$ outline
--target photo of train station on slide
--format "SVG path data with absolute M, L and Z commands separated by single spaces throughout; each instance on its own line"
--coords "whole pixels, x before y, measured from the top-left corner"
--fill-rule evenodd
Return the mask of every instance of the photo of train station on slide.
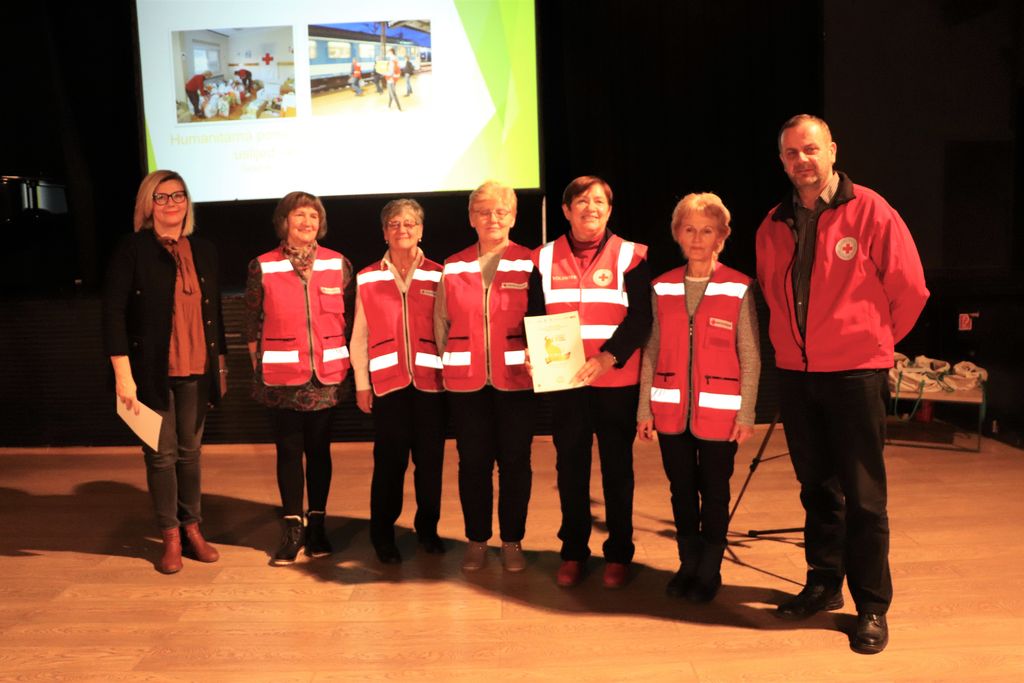
M 310 70 L 310 88 L 313 115 L 328 116 L 360 112 L 384 111 L 403 112 L 420 110 L 429 102 L 432 61 L 431 56 L 431 29 L 429 20 L 403 20 L 388 22 L 365 22 L 310 25 L 308 29 L 308 43 Z
M 214 122 L 291 117 L 296 115 L 296 106 L 293 31 L 290 25 L 264 28 L 222 29 L 172 32 L 173 54 L 181 56 L 173 61 L 177 123 Z

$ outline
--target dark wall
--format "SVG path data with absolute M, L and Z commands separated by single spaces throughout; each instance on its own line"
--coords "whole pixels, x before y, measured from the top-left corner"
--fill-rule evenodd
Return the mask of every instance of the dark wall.
M 1002 370 L 994 394 L 1005 396 L 1024 379 L 1007 359 L 1023 342 L 1017 324 L 993 333 L 993 321 L 1018 320 L 1011 297 L 1019 297 L 1021 202 L 1021 10 L 1014 0 L 870 2 L 670 0 L 632 3 L 596 0 L 588 3 L 539 1 L 537 10 L 543 169 L 542 192 L 522 193 L 514 239 L 531 246 L 540 242 L 542 196 L 547 196 L 548 238 L 566 230 L 559 204 L 562 188 L 575 176 L 587 173 L 605 176 L 615 193 L 612 229 L 650 245 L 653 270 L 658 273 L 681 263 L 667 226 L 674 203 L 689 191 L 715 191 L 733 211 L 733 233 L 722 260 L 749 273 L 754 271 L 753 237 L 758 222 L 789 188 L 777 159 L 776 134 L 780 122 L 801 110 L 826 116 L 839 143 L 839 167 L 886 196 L 906 219 L 923 255 L 934 297 L 907 345 L 912 353 L 961 355 Z M 0 108 L 6 134 L 0 158 L 0 173 L 49 176 L 67 184 L 70 214 L 62 226 L 4 225 L 10 237 L 0 272 L 18 274 L 1 282 L 7 296 L 94 296 L 114 241 L 129 230 L 135 190 L 142 175 L 132 8 L 129 2 L 65 5 L 44 0 L 6 9 L 0 39 L 18 67 L 9 70 L 16 105 Z M 198 229 L 218 245 L 229 290 L 242 287 L 246 261 L 274 244 L 269 221 L 274 202 L 231 202 L 197 206 Z M 325 198 L 331 229 L 325 243 L 344 252 L 358 267 L 380 256 L 383 246 L 377 214 L 387 197 Z M 425 249 L 438 260 L 473 241 L 461 194 L 419 197 L 427 211 Z M 951 310 L 974 306 L 983 314 L 975 337 L 958 333 L 950 323 Z M 1008 398 L 989 406 L 1005 425 L 1021 424 L 1021 410 Z M 62 401 L 107 393 L 61 386 Z M 17 356 L 19 340 L 5 332 L 4 346 Z M 236 422 L 226 415 L 210 425 L 230 431 Z M 39 259 L 39 253 L 66 250 L 62 259 Z M 67 379 L 45 377 L 58 386 Z

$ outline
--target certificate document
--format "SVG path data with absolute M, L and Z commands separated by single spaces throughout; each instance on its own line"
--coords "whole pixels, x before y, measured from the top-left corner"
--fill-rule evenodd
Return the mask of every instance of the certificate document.
M 572 311 L 566 313 L 524 317 L 524 322 L 530 358 L 534 391 L 539 393 L 569 389 L 580 387 L 583 383 L 573 383 L 572 379 L 586 361 L 582 338 L 578 312 Z
M 139 406 L 139 414 L 135 414 L 134 410 L 125 408 L 121 400 L 115 397 L 116 409 L 117 413 L 139 438 L 154 451 L 158 449 L 159 434 L 162 423 L 162 416 L 136 399 L 135 403 Z

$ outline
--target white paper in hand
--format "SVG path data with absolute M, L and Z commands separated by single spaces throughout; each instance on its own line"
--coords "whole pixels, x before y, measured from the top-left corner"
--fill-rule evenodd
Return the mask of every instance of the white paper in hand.
M 139 414 L 135 415 L 134 408 L 128 409 L 120 399 L 115 396 L 116 410 L 118 415 L 144 443 L 154 450 L 158 449 L 159 435 L 163 417 L 136 399 L 135 403 L 139 408 Z

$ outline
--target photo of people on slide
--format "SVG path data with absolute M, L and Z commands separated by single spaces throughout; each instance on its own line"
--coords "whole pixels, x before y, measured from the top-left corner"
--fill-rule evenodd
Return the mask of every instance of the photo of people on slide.
M 292 117 L 296 115 L 293 34 L 291 25 L 274 27 L 171 32 L 173 54 L 181 57 L 173 60 L 177 123 L 187 123 Z
M 402 20 L 389 22 L 368 22 L 309 25 L 308 30 L 308 44 L 310 68 L 310 87 L 313 115 L 326 116 L 348 113 L 387 110 L 398 112 L 420 109 L 429 101 L 431 66 L 431 26 L 429 20 Z

